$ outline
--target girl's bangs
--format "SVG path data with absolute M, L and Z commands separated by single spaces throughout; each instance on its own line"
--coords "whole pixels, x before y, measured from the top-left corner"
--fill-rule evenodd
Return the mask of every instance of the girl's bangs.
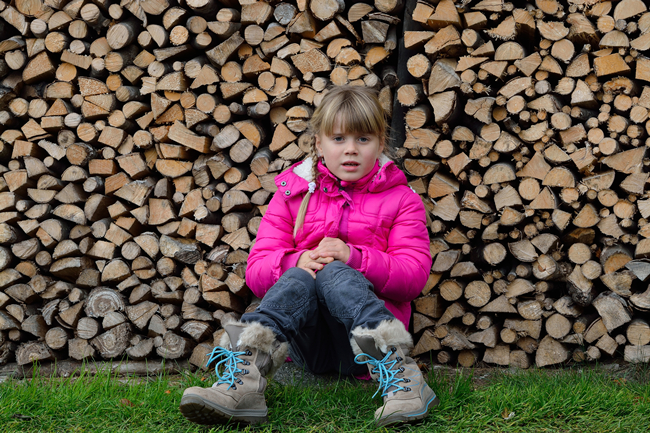
M 344 100 L 339 104 L 331 104 L 330 109 L 324 114 L 320 130 L 327 135 L 332 135 L 338 120 L 339 121 L 342 132 L 357 134 L 378 134 L 381 136 L 386 127 L 382 112 L 376 113 L 368 109 L 368 101 L 364 101 L 353 98 Z

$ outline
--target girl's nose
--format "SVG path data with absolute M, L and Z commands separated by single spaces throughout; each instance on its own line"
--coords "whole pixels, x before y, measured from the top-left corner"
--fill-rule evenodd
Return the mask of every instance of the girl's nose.
M 354 140 L 347 140 L 346 142 L 345 153 L 347 154 L 351 153 L 355 153 L 357 152 L 357 148 L 355 143 Z

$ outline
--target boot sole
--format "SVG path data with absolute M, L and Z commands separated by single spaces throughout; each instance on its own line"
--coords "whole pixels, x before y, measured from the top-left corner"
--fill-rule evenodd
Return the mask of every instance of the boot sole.
M 249 425 L 268 422 L 268 409 L 256 410 L 252 409 L 246 410 L 233 410 L 215 404 L 196 395 L 188 395 L 182 397 L 179 408 L 184 417 L 190 421 L 198 424 L 207 425 L 234 423 L 240 423 Z
M 427 416 L 429 409 L 440 404 L 440 401 L 433 391 L 431 391 L 431 395 L 423 410 L 405 413 L 401 412 L 392 414 L 380 419 L 376 420 L 377 426 L 384 426 L 403 423 L 411 423 L 423 420 Z

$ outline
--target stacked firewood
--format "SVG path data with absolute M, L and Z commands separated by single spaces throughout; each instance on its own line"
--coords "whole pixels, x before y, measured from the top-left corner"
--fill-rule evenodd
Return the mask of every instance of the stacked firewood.
M 354 84 L 375 87 L 387 112 L 406 113 L 393 118 L 393 137 L 405 123 L 405 140 L 395 144 L 397 159 L 428 210 L 434 261 L 428 284 L 413 305 L 412 329 L 416 343 L 414 354 L 468 367 L 478 362 L 523 367 L 619 357 L 635 362 L 650 360 L 650 289 L 650 195 L 645 190 L 650 174 L 644 149 L 650 145 L 650 65 L 650 13 L 643 1 L 535 0 L 526 3 L 491 0 L 455 1 L 377 0 L 373 2 L 214 0 L 122 0 L 119 4 L 101 0 L 0 0 L 0 316 L 0 363 L 65 358 L 186 358 L 200 366 L 222 332 L 221 326 L 257 304 L 244 281 L 248 253 L 275 187 L 274 176 L 310 151 L 307 122 L 330 84 Z
M 400 86 L 397 97 L 406 111 L 405 170 L 415 177 L 410 185 L 423 196 L 431 214 L 433 268 L 425 291 L 414 303 L 413 329 L 418 335 L 416 355 L 434 350 L 438 362 L 473 366 L 477 361 L 522 367 L 625 356 L 626 361 L 647 362 L 650 358 L 650 290 L 646 290 L 650 267 L 650 202 L 646 187 L 649 175 L 646 147 L 650 146 L 650 86 L 650 61 L 643 55 L 650 47 L 650 13 L 642 0 L 624 0 L 617 2 L 539 0 L 525 4 L 495 0 L 463 3 L 443 0 L 434 5 L 418 1 L 404 35 L 405 46 L 416 51 L 406 64 L 414 83 Z
M 397 83 L 395 55 L 402 2 L 386 0 L 350 6 L 339 0 L 269 2 L 237 0 L 124 0 L 120 2 L 75 0 L 0 0 L 0 250 L 0 364 L 15 359 L 22 365 L 38 360 L 161 356 L 170 359 L 191 357 L 198 366 L 220 335 L 222 322 L 239 317 L 254 301 L 244 279 L 248 253 L 275 187 L 274 178 L 279 172 L 305 156 L 311 144 L 306 124 L 330 83 L 368 86 L 379 90 L 382 103 L 390 112 Z

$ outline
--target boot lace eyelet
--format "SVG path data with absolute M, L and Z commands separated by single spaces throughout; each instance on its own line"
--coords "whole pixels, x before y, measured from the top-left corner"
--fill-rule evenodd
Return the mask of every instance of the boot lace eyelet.
M 403 374 L 407 369 L 412 370 L 408 365 L 401 365 L 397 362 L 404 361 L 403 357 L 396 355 L 392 355 L 397 352 L 397 347 L 393 346 L 388 349 L 381 359 L 372 356 L 364 353 L 360 354 L 355 357 L 356 364 L 368 364 L 369 370 L 373 376 L 379 383 L 379 387 L 373 397 L 380 393 L 382 397 L 390 399 L 399 391 L 410 392 L 414 390 L 410 387 L 400 385 L 400 381 L 407 385 L 412 382 L 419 383 L 418 381 L 404 376 Z M 376 372 L 379 377 L 375 377 Z
M 251 370 L 238 367 L 244 365 L 251 365 L 250 361 L 243 359 L 243 356 L 252 356 L 252 350 L 246 350 L 234 352 L 217 345 L 213 350 L 207 363 L 207 365 L 216 360 L 223 358 L 216 364 L 215 369 L 218 379 L 213 385 L 213 387 L 223 384 L 228 385 L 228 389 L 237 390 L 237 384 L 243 387 L 244 383 L 240 376 L 250 374 Z M 220 366 L 223 371 L 220 372 Z

